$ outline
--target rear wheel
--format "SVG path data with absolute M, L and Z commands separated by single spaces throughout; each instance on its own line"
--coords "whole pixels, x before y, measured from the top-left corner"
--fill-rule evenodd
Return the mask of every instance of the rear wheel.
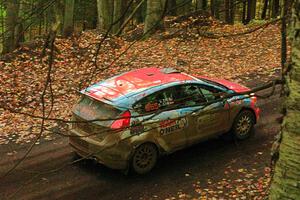
M 73 152 L 72 159 L 72 161 L 76 161 L 77 160 L 82 159 L 82 155 L 81 157 L 77 152 Z
M 157 147 L 153 144 L 149 143 L 146 143 L 141 145 L 136 149 L 132 158 L 132 168 L 134 171 L 135 172 L 139 174 L 144 174 L 152 170 L 154 167 L 157 161 L 158 155 Z
M 243 140 L 249 138 L 253 132 L 253 129 L 255 121 L 255 117 L 253 113 L 251 111 L 247 110 L 242 110 L 237 116 L 234 122 L 233 126 L 232 131 L 234 138 L 238 139 L 239 140 Z

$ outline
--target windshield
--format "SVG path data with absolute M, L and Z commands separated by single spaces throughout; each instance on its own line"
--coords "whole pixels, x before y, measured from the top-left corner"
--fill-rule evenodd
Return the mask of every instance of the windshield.
M 197 78 L 199 79 L 200 79 L 200 80 L 205 82 L 216 86 L 222 88 L 226 90 L 228 90 L 230 89 L 225 86 L 216 82 L 209 80 L 201 78 Z

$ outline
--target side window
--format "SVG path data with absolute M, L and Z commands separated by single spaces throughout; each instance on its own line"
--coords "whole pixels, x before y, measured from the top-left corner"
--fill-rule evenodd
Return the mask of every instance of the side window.
M 175 103 L 183 105 L 194 105 L 199 103 L 206 102 L 206 100 L 203 96 L 198 85 L 193 84 L 189 84 L 187 85 L 183 85 L 175 87 L 175 91 L 174 89 L 175 95 Z
M 138 112 L 143 113 L 151 112 L 156 111 L 156 110 L 165 108 L 170 105 L 174 104 L 174 100 L 173 91 L 172 93 L 173 88 L 169 88 L 155 93 L 145 97 L 134 105 L 134 107 Z
M 207 101 L 209 97 L 214 98 L 213 94 L 209 90 L 205 90 L 198 85 L 196 84 L 187 84 L 185 85 L 181 85 L 172 87 L 155 93 L 145 97 L 138 102 L 134 105 L 134 110 L 135 108 L 137 112 L 142 113 L 153 112 L 157 110 L 166 108 L 166 107 L 171 105 L 186 106 L 190 106 L 205 102 Z
M 214 88 L 205 87 L 201 87 L 201 91 L 204 96 L 205 97 L 207 101 L 212 101 L 217 99 L 220 98 L 220 91 Z

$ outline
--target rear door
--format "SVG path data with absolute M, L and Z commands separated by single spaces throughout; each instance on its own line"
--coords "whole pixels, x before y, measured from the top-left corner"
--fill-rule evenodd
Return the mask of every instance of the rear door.
M 146 115 L 138 121 L 142 121 L 144 131 L 149 134 L 153 135 L 158 142 L 167 152 L 171 152 L 186 146 L 187 142 L 186 137 L 186 132 L 188 125 L 187 119 L 182 113 L 181 109 L 177 109 L 176 91 L 176 87 L 170 87 L 145 97 L 134 105 L 134 108 L 138 113 Z

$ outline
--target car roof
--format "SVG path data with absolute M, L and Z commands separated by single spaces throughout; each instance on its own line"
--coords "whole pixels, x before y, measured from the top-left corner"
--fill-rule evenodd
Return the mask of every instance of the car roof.
M 164 68 L 162 69 L 158 68 L 153 67 L 149 68 L 143 68 L 127 72 L 113 77 L 95 84 L 81 91 L 81 92 L 98 100 L 116 101 L 121 97 L 128 97 L 141 92 L 150 88 L 175 82 L 182 82 L 194 80 L 193 77 L 175 70 L 171 68 Z

